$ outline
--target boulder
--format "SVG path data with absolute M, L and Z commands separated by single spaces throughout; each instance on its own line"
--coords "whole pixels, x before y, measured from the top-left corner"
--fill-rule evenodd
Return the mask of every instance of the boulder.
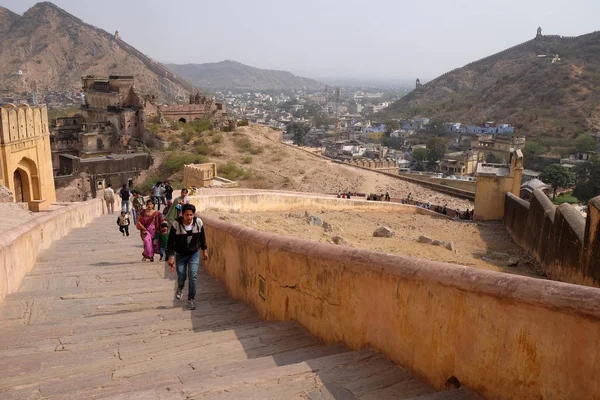
M 309 224 L 314 226 L 318 226 L 322 227 L 323 225 L 323 221 L 320 217 L 314 216 L 308 216 L 307 220 Z
M 375 237 L 385 237 L 390 238 L 396 235 L 395 234 L 395 233 L 391 228 L 383 226 L 385 227 L 380 227 L 376 229 L 373 233 L 374 238 Z
M 331 242 L 337 245 L 340 245 L 349 246 L 349 244 L 343 237 L 339 236 L 334 236 L 331 238 Z
M 333 228 L 332 225 L 327 222 L 323 221 L 323 222 L 322 226 L 325 232 L 332 232 Z
M 507 260 L 507 265 L 510 266 L 517 266 L 519 262 L 519 260 L 517 258 L 513 257 L 509 257 L 508 262 Z
M 437 240 L 433 240 L 431 243 L 432 245 L 437 246 L 444 245 L 444 242 Z
M 446 248 L 454 253 L 456 253 L 457 252 L 455 246 L 453 242 L 448 242 L 444 244 Z
M 418 237 L 418 242 L 421 243 L 431 244 L 433 241 L 432 239 L 426 236 L 422 235 Z

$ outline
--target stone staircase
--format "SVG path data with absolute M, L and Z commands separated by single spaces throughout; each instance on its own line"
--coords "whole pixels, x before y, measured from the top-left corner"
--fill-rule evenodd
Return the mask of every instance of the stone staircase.
M 223 286 L 205 273 L 200 272 L 196 311 L 188 312 L 185 302 L 173 299 L 175 283 L 164 263 L 141 263 L 141 242 L 135 230 L 130 237 L 124 237 L 117 231 L 116 214 L 99 218 L 85 228 L 75 230 L 40 256 L 36 266 L 25 278 L 19 292 L 8 296 L 0 309 L 0 396 L 3 400 L 18 399 L 302 399 L 381 399 L 474 400 L 477 396 L 465 389 L 436 392 L 417 378 L 377 353 L 369 350 L 352 351 L 341 345 L 325 346 L 296 324 L 261 320 L 249 305 L 229 299 Z

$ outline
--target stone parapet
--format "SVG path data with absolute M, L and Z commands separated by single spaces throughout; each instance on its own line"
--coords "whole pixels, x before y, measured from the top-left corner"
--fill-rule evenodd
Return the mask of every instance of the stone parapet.
M 49 247 L 55 241 L 68 234 L 72 229 L 84 226 L 97 217 L 103 214 L 104 204 L 103 200 L 96 199 L 85 202 L 66 205 L 56 210 L 46 212 L 33 219 L 0 234 L 0 305 L 6 296 L 17 291 L 26 273 L 32 269 L 40 252 Z
M 541 190 L 537 189 L 533 192 L 531 202 L 524 201 L 511 193 L 506 194 L 503 223 L 507 230 L 518 244 L 525 250 L 533 254 L 542 267 L 544 271 L 551 279 L 583 285 L 600 287 L 600 242 L 598 233 L 600 218 L 600 197 L 596 197 L 590 201 L 587 221 L 576 209 L 566 203 L 559 206 L 554 205 Z
M 475 269 L 467 267 L 297 239 L 259 231 L 202 215 L 207 233 L 210 261 L 204 264 L 209 273 L 224 282 L 233 298 L 250 303 L 266 319 L 296 322 L 327 343 L 343 343 L 353 349 L 371 348 L 381 352 L 403 367 L 408 368 L 437 389 L 443 389 L 447 379 L 452 376 L 488 399 L 599 399 L 600 380 L 586 378 L 600 375 L 600 364 L 596 361 L 600 348 L 600 289 Z

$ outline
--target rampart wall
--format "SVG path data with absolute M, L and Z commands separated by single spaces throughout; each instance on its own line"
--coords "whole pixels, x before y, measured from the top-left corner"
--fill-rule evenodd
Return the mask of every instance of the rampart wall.
M 600 197 L 590 200 L 587 220 L 574 208 L 567 204 L 555 206 L 541 190 L 534 190 L 531 202 L 525 201 L 510 193 L 506 197 L 503 223 L 513 238 L 521 247 L 534 255 L 546 274 L 552 279 L 582 285 L 600 287 Z
M 190 196 L 190 202 L 195 205 L 198 212 L 213 211 L 240 212 L 281 211 L 313 210 L 352 211 L 376 211 L 415 214 L 427 215 L 446 218 L 440 214 L 420 207 L 398 203 L 347 199 L 342 199 L 334 197 L 326 197 L 304 193 L 287 193 L 262 191 L 258 192 L 250 190 L 230 194 L 203 196 Z
M 67 205 L 55 210 L 44 213 L 39 216 L 0 234 L 0 305 L 7 295 L 16 292 L 25 276 L 33 267 L 39 254 L 43 249 L 47 249 L 55 240 L 59 240 L 73 229 L 85 226 L 95 218 L 104 213 L 104 202 L 98 198 L 85 202 Z
M 371 348 L 381 352 L 398 364 L 411 370 L 437 389 L 443 389 L 447 378 L 453 376 L 488 399 L 600 399 L 600 371 L 597 355 L 600 351 L 600 289 L 475 269 L 461 266 L 314 242 L 262 232 L 202 215 L 207 233 L 210 261 L 204 264 L 209 273 L 224 282 L 233 298 L 251 303 L 265 319 L 296 322 L 327 343 L 343 343 L 353 349 Z M 260 208 L 255 199 L 238 197 L 219 201 L 224 209 L 251 210 Z M 199 205 L 206 208 L 214 207 L 213 200 L 203 197 Z M 326 203 L 337 203 L 336 199 L 330 199 Z

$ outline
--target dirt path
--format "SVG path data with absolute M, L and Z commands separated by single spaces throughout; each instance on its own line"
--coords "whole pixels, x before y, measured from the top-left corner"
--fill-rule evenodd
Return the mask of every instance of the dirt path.
M 230 222 L 237 223 L 259 230 L 322 242 L 331 242 L 333 236 L 340 236 L 347 241 L 350 246 L 362 249 L 409 256 L 452 263 L 479 268 L 523 275 L 539 276 L 533 258 L 513 242 L 501 223 L 495 222 L 477 223 L 420 215 L 379 212 L 322 212 L 318 210 L 307 210 L 308 214 L 319 217 L 334 227 L 330 233 L 321 227 L 308 224 L 305 212 L 268 212 L 235 214 L 222 212 L 210 213 Z M 417 241 L 421 235 L 437 240 L 454 243 L 456 253 L 442 246 L 438 246 Z M 386 225 L 396 233 L 392 238 L 373 237 L 373 230 Z M 517 266 L 508 266 L 509 257 L 518 261 Z

